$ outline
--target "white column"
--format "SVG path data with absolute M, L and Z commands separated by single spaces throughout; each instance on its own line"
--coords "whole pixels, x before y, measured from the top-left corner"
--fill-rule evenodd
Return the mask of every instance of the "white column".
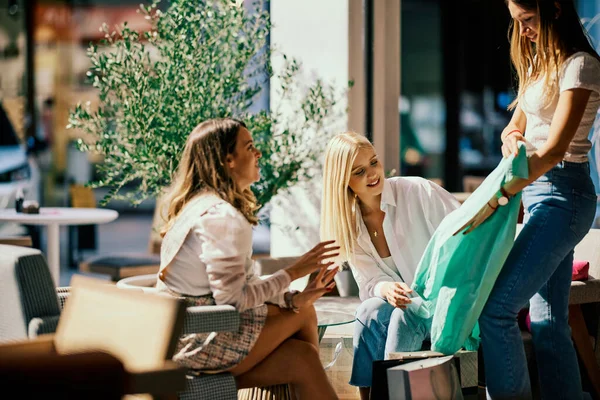
M 59 224 L 56 223 L 47 225 L 47 260 L 51 274 L 56 286 L 59 286 L 60 282 L 60 235 Z
M 348 70 L 349 80 L 353 81 L 354 85 L 348 94 L 348 129 L 360 133 L 365 133 L 366 125 L 366 87 L 365 72 L 364 23 L 363 0 L 348 0 Z
M 326 82 L 333 83 L 341 90 L 347 89 L 348 75 L 348 0 L 306 0 L 299 2 L 284 0 L 272 0 L 270 10 L 273 27 L 271 31 L 271 43 L 283 53 L 300 61 L 303 67 L 302 79 L 308 84 L 319 78 Z M 319 172 L 315 180 L 292 188 L 290 193 L 276 196 L 272 204 L 271 223 L 271 256 L 278 257 L 300 255 L 319 242 L 319 222 L 322 185 Z M 274 77 L 271 81 L 271 109 L 276 109 L 279 101 L 279 82 Z M 328 127 L 330 132 L 319 132 L 319 134 L 333 134 L 346 129 L 346 121 L 342 121 L 341 127 Z M 278 58 L 276 54 L 272 63 L 276 73 L 280 66 Z M 291 115 L 298 110 L 283 110 Z M 346 106 L 345 102 L 339 107 L 343 110 Z M 313 131 L 305 134 L 315 134 Z
M 400 4 L 401 0 L 377 0 L 372 2 L 374 7 L 373 40 L 373 142 L 377 152 L 382 160 L 386 173 L 394 169 L 398 175 L 400 171 L 400 124 L 399 120 L 400 78 Z

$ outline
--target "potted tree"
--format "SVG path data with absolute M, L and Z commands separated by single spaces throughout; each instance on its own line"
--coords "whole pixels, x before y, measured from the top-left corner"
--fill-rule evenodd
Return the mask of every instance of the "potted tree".
M 91 65 L 88 76 L 99 96 L 99 107 L 91 108 L 90 103 L 78 104 L 70 113 L 68 128 L 84 133 L 77 143 L 80 150 L 99 154 L 104 161 L 98 165 L 98 179 L 89 184 L 93 187 L 104 187 L 110 189 L 102 204 L 106 204 L 112 199 L 125 199 L 135 205 L 160 194 L 169 185 L 188 135 L 199 122 L 211 118 L 234 116 L 243 119 L 253 133 L 258 148 L 263 154 L 261 161 L 261 179 L 252 187 L 261 206 L 267 205 L 275 194 L 313 176 L 319 169 L 319 157 L 328 138 L 327 127 L 339 117 L 336 107 L 341 94 L 333 87 L 317 79 L 307 84 L 302 81 L 300 63 L 281 54 L 283 68 L 277 74 L 282 101 L 270 110 L 257 107 L 257 102 L 268 88 L 267 82 L 274 75 L 270 60 L 276 51 L 269 42 L 270 19 L 262 2 L 257 2 L 250 7 L 230 0 L 173 0 L 166 8 L 157 0 L 149 5 L 139 6 L 149 23 L 147 32 L 137 32 L 124 25 L 112 31 L 104 24 L 105 40 L 99 45 L 91 45 L 88 51 Z M 294 118 L 282 118 L 281 109 L 294 109 Z

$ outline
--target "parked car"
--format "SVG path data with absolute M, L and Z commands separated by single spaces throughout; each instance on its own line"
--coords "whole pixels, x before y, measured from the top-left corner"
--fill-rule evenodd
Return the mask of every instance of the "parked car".
M 23 191 L 25 200 L 33 200 L 40 201 L 41 181 L 41 177 L 39 168 L 34 156 L 28 148 L 26 143 L 21 142 L 17 136 L 13 126 L 8 117 L 1 103 L 0 104 L 0 209 L 10 208 L 15 206 L 15 195 L 20 187 Z M 15 224 L 0 223 L 0 235 L 14 235 L 22 232 L 23 228 Z

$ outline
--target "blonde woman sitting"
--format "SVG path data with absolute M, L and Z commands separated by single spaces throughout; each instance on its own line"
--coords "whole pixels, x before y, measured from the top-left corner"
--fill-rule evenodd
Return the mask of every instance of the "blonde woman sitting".
M 384 171 L 373 146 L 363 135 L 349 132 L 336 135 L 328 145 L 325 158 L 321 226 L 321 239 L 334 239 L 340 246 L 340 261 L 347 260 L 360 290 L 361 305 L 357 308 L 354 338 L 354 358 L 350 384 L 359 387 L 362 399 L 368 399 L 370 394 L 373 360 L 383 360 L 387 352 L 420 350 L 430 328 L 428 321 L 418 317 L 410 307 L 412 292 L 410 288 L 418 264 L 428 242 L 439 224 L 446 215 L 459 207 L 458 201 L 449 193 L 439 186 L 425 179 L 417 177 L 401 177 L 385 178 Z
M 188 138 L 172 189 L 161 251 L 161 270 L 158 276 L 157 287 L 175 296 L 184 297 L 190 305 L 233 305 L 240 313 L 240 326 L 237 332 L 186 335 L 181 337 L 175 353 L 174 360 L 196 372 L 209 373 L 228 371 L 235 377 L 238 389 L 290 383 L 298 399 L 337 399 L 319 359 L 317 323 L 313 302 L 335 286 L 333 280 L 337 268 L 327 270 L 338 249 L 331 241 L 319 244 L 292 265 L 263 280 L 252 274 L 252 225 L 257 223 L 255 198 L 249 186 L 259 179 L 259 159 L 262 155 L 254 146 L 251 134 L 242 122 L 231 119 L 207 120 L 197 126 Z M 318 274 L 301 293 L 286 291 L 291 281 L 318 270 Z

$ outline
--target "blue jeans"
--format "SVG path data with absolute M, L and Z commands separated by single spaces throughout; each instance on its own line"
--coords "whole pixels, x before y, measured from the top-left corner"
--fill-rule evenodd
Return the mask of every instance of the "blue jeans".
M 378 360 L 384 360 L 387 353 L 402 351 L 416 351 L 421 349 L 424 340 L 428 338 L 431 326 L 431 319 L 426 320 L 416 315 L 412 310 L 395 308 L 382 298 L 374 297 L 362 302 L 357 309 L 356 314 L 355 330 L 353 339 L 354 355 L 350 384 L 359 387 L 370 387 L 372 380 L 372 362 Z
M 589 231 L 595 215 L 596 197 L 589 173 L 589 164 L 562 162 L 523 190 L 523 203 L 525 211 L 524 227 L 515 242 L 479 319 L 484 359 L 488 399 L 531 399 L 531 389 L 525 354 L 517 319 L 518 312 L 529 303 L 533 342 L 540 380 L 542 399 L 582 399 L 582 389 L 577 357 L 571 338 L 571 332 L 568 322 L 568 309 L 574 248 Z

